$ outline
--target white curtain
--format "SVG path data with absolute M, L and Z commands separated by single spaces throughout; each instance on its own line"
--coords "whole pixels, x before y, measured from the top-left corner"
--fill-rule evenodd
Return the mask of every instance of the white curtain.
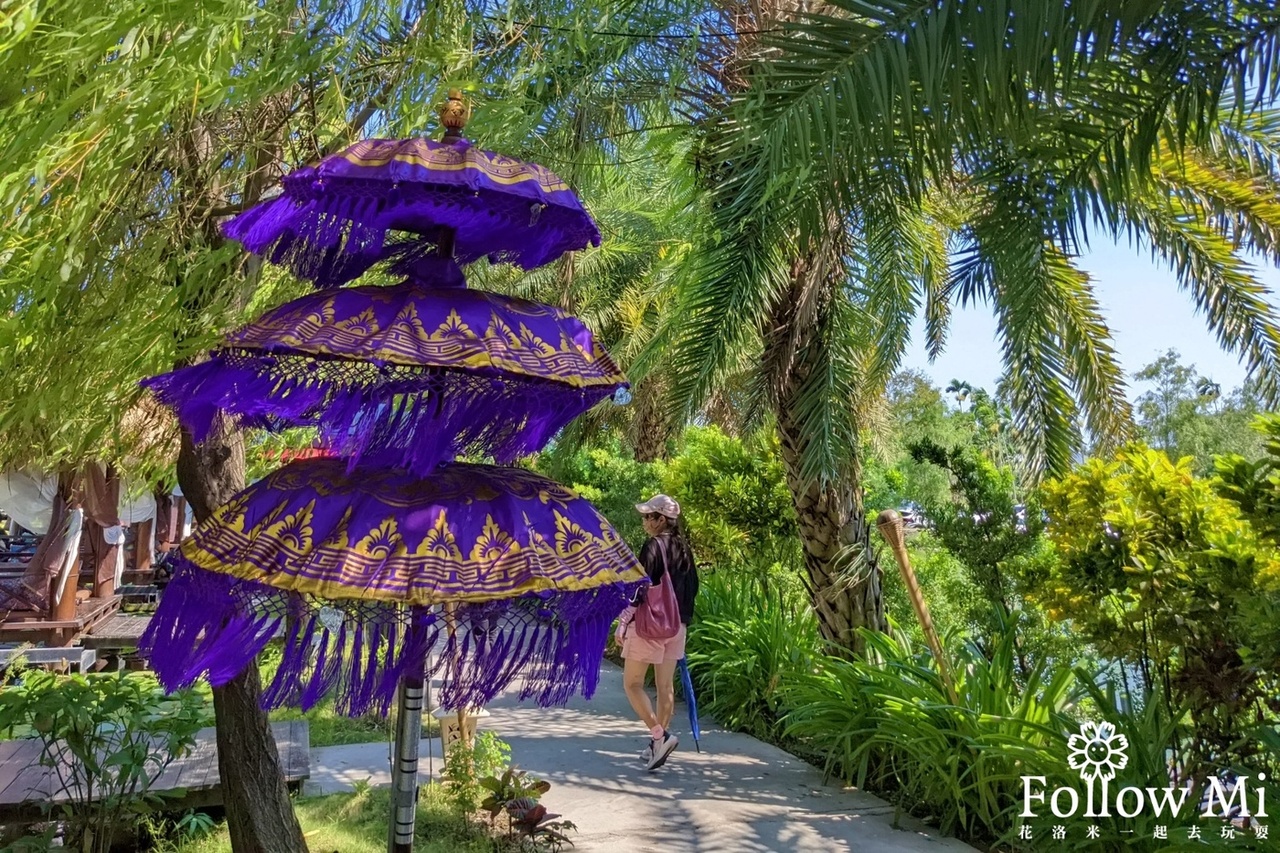
M 126 526 L 156 519 L 157 507 L 155 497 L 145 485 L 135 490 L 135 484 L 122 483 L 119 516 L 122 525 Z M 136 548 L 146 549 L 145 553 L 155 555 L 155 545 L 156 523 L 149 525 L 149 537 L 147 541 L 134 543 Z M 118 552 L 116 586 L 121 584 L 124 567 L 123 547 Z
M 22 527 L 40 535 L 47 534 L 57 487 L 57 476 L 35 474 L 26 470 L 0 474 L 0 509 Z M 108 544 L 123 545 L 126 528 L 133 524 L 155 519 L 157 506 L 154 495 L 145 487 L 135 489 L 133 484 L 124 483 L 118 510 L 121 526 L 105 527 L 104 534 Z M 83 512 L 77 509 L 72 526 L 75 538 L 74 546 L 78 549 L 83 525 Z M 125 564 L 122 547 L 117 550 L 116 573 L 116 585 L 120 586 Z M 150 529 L 149 541 L 137 543 L 137 547 L 147 548 L 151 554 L 155 552 L 155 524 Z M 62 577 L 69 568 L 68 564 L 61 567 Z
M 46 534 L 52 514 L 53 501 L 57 492 L 57 478 L 26 471 L 17 471 L 0 474 L 0 509 L 20 526 L 37 534 Z
M 133 484 L 127 483 L 122 483 L 120 504 L 118 510 L 121 524 L 125 526 L 154 519 L 156 514 L 156 502 L 153 494 L 145 488 L 137 492 L 133 492 Z
M 78 508 L 70 511 L 68 515 L 67 529 L 65 535 L 66 549 L 63 561 L 59 569 L 54 589 L 54 604 L 59 603 L 68 574 L 76 563 L 78 557 L 83 526 L 84 511 Z
M 124 559 L 125 527 L 117 525 L 103 528 L 104 539 L 107 545 L 114 546 L 121 546 L 115 549 L 116 564 L 114 574 L 116 587 L 121 586 L 124 567 Z

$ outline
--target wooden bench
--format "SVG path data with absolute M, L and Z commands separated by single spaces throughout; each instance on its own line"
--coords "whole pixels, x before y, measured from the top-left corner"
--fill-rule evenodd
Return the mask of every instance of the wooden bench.
M 32 823 L 44 818 L 47 804 L 60 804 L 70 801 L 51 768 L 40 765 L 41 743 L 34 739 L 0 741 L 0 823 Z M 198 733 L 193 748 L 187 755 L 172 762 L 150 788 L 151 793 L 181 790 L 181 795 L 165 799 L 163 809 L 178 811 L 222 804 L 215 729 L 207 727 Z M 303 720 L 273 722 L 272 727 L 286 781 L 293 788 L 298 788 L 310 775 L 309 724 Z

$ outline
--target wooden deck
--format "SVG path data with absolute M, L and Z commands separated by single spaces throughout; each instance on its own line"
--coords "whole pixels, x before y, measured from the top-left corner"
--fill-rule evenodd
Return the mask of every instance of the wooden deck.
M 150 621 L 150 615 L 116 614 L 102 622 L 80 638 L 80 643 L 86 648 L 97 650 L 131 650 L 137 648 L 138 640 Z
M 0 824 L 30 822 L 43 818 L 45 803 L 66 803 L 69 798 L 59 788 L 57 776 L 50 767 L 40 766 L 40 741 L 31 739 L 0 742 Z M 182 797 L 166 799 L 165 809 L 181 810 L 221 804 L 221 796 L 215 730 L 207 727 L 198 733 L 196 743 L 188 755 L 173 762 L 150 788 L 152 792 L 183 790 Z M 272 724 L 286 780 L 292 786 L 299 785 L 310 776 L 309 731 L 307 721 L 285 721 Z
M 79 635 L 92 629 L 119 611 L 121 598 L 114 595 L 106 598 L 87 598 L 77 602 L 75 619 L 59 620 L 47 618 L 42 614 L 25 611 L 13 611 L 0 625 L 0 643 L 19 642 L 43 643 L 52 646 L 70 645 Z

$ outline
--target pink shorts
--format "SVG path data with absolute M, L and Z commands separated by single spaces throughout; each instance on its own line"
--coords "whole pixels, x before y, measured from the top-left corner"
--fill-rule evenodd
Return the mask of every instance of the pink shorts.
M 686 628 L 683 623 L 675 636 L 666 640 L 650 640 L 638 636 L 634 623 L 628 626 L 623 646 L 622 653 L 624 660 L 636 660 L 650 664 L 675 663 L 685 656 Z

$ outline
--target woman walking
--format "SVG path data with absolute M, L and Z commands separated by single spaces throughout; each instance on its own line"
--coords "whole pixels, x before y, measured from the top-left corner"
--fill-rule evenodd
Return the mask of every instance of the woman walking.
M 640 757 L 650 771 L 661 767 L 678 744 L 678 739 L 668 731 L 674 711 L 674 678 L 677 664 L 685 655 L 686 628 L 692 617 L 699 583 L 691 550 L 679 522 L 680 506 L 672 497 L 660 494 L 635 507 L 643 516 L 643 526 L 648 537 L 639 554 L 640 561 L 647 570 L 651 583 L 621 615 L 615 637 L 621 647 L 624 660 L 624 688 L 632 707 L 649 730 L 650 742 Z M 657 692 L 656 711 L 645 689 L 645 679 L 650 666 L 654 667 Z

